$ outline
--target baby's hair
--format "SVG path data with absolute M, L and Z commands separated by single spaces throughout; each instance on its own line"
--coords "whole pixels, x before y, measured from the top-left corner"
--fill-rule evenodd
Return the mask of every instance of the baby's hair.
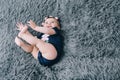
M 44 21 L 45 20 L 47 20 L 49 18 L 53 18 L 57 20 L 58 21 L 59 21 L 58 17 L 49 16 L 45 17 Z

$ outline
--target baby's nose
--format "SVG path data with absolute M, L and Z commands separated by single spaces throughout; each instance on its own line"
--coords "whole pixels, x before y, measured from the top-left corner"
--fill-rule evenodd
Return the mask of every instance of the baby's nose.
M 51 22 L 47 23 L 50 25 L 51 25 Z

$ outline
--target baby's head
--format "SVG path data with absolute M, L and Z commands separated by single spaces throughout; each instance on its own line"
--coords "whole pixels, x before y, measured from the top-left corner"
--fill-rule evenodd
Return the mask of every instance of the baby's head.
M 42 25 L 45 27 L 51 28 L 56 27 L 59 29 L 60 29 L 60 24 L 58 20 L 58 17 L 54 17 L 50 16 L 49 17 L 45 17 L 44 23 Z

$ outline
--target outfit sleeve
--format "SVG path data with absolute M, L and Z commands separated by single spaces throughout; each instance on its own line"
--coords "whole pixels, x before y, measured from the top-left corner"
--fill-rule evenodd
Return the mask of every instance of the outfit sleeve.
M 60 32 L 60 30 L 56 27 L 53 28 L 53 29 L 56 33 L 57 34 L 61 33 Z
M 41 39 L 42 35 L 44 34 L 42 33 L 38 33 L 37 38 Z

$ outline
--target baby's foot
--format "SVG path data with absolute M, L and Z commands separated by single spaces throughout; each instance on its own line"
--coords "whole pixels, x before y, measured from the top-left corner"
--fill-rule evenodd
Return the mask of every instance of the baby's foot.
M 15 39 L 15 43 L 20 47 L 25 43 L 20 39 L 17 37 Z
M 19 32 L 18 36 L 21 37 L 23 33 L 26 33 L 28 29 L 28 26 L 26 26 Z
M 25 25 L 21 31 L 19 31 L 23 33 L 27 32 L 28 28 L 29 27 Z

